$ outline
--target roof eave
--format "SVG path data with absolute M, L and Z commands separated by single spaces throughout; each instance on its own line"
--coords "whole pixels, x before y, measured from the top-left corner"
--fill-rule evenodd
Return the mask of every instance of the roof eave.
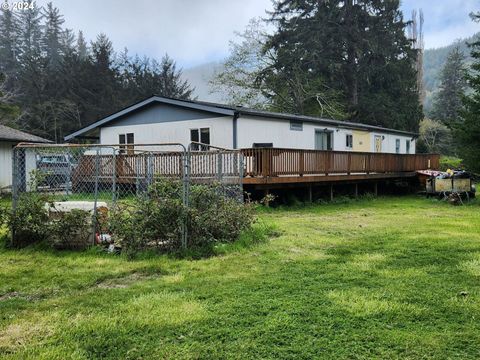
M 64 137 L 65 142 L 71 140 L 85 133 L 101 126 L 129 113 L 147 105 L 151 103 L 156 102 L 177 106 L 203 111 L 229 116 L 233 116 L 235 112 L 233 109 L 216 108 L 212 106 L 187 102 L 186 101 L 164 98 L 157 96 L 153 96 L 151 97 L 108 116 L 90 125 Z

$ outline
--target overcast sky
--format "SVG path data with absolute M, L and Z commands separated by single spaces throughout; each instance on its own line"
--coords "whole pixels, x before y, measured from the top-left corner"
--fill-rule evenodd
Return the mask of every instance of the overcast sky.
M 53 0 L 54 5 L 58 7 L 65 18 L 65 26 L 76 31 L 83 30 L 87 39 L 94 39 L 98 33 L 105 32 L 112 41 L 117 51 L 127 47 L 132 55 L 136 53 L 158 58 L 167 53 L 176 60 L 179 65 L 186 68 L 207 62 L 220 60 L 228 54 L 228 43 L 234 36 L 234 31 L 241 31 L 252 17 L 265 16 L 265 9 L 271 9 L 271 0 L 57 0 Z M 459 38 L 469 36 L 480 30 L 480 24 L 473 23 L 468 16 L 469 12 L 480 10 L 480 0 L 404 0 L 401 5 L 408 19 L 413 8 L 422 8 L 425 15 L 425 40 L 426 48 L 437 47 L 448 44 Z M 37 0 L 37 5 L 44 5 L 47 1 Z

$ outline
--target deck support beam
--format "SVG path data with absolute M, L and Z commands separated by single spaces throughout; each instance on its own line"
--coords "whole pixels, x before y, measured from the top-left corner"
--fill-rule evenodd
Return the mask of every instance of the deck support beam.
M 312 203 L 313 201 L 313 191 L 312 186 L 310 183 L 307 188 L 308 194 L 308 202 Z
M 334 199 L 333 185 L 331 183 L 330 185 L 330 201 L 333 201 Z
M 378 182 L 375 181 L 374 184 L 374 194 L 376 198 L 378 195 Z
M 354 184 L 355 198 L 358 198 L 358 183 L 356 183 Z

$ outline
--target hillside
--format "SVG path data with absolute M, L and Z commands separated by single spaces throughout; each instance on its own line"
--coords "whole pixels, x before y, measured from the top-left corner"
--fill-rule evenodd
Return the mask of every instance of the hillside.
M 425 113 L 429 112 L 431 108 L 434 95 L 438 89 L 439 83 L 439 75 L 446 61 L 449 52 L 458 44 L 459 44 L 461 51 L 465 54 L 467 63 L 471 62 L 470 51 L 467 44 L 474 41 L 478 37 L 480 36 L 480 32 L 466 39 L 461 39 L 456 42 L 444 47 L 425 50 L 424 57 L 424 73 L 423 78 L 426 91 L 426 98 L 424 106 Z

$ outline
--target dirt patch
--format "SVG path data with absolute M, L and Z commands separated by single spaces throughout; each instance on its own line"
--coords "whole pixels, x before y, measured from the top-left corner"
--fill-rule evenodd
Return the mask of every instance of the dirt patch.
M 153 279 L 159 276 L 159 274 L 148 274 L 136 272 L 137 273 L 132 273 L 122 277 L 109 279 L 106 279 L 96 284 L 96 288 L 107 289 L 126 288 L 130 286 L 139 281 L 143 281 Z
M 21 293 L 14 291 L 10 292 L 0 295 L 0 301 L 8 300 L 14 298 L 22 297 L 23 295 Z

